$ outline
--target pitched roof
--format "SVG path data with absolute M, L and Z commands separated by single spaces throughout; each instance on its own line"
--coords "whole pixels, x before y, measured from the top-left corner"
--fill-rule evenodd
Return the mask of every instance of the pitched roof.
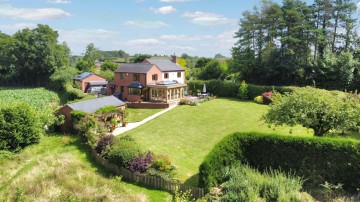
M 92 113 L 103 107 L 113 105 L 119 107 L 117 106 L 121 106 L 125 105 L 125 103 L 113 96 L 106 96 L 108 97 L 103 97 L 89 100 L 68 104 L 68 106 L 74 110 L 77 110 L 89 113 Z
M 163 72 L 180 71 L 186 71 L 178 64 L 173 62 L 169 59 L 153 59 L 149 58 L 151 59 L 145 59 L 145 63 L 147 61 L 148 63 L 153 64 L 154 64 L 159 67 L 159 69 Z
M 120 64 L 118 68 L 114 71 L 116 72 L 125 73 L 146 73 L 155 65 L 153 64 L 142 64 L 144 63 L 138 64 L 134 64 L 122 63 L 124 64 Z
M 89 72 L 84 72 L 82 73 L 81 74 L 76 76 L 75 78 L 76 80 L 80 80 L 80 81 L 90 76 L 91 75 L 93 74 Z
M 109 83 L 106 81 L 90 81 L 89 84 L 91 86 L 101 85 L 105 85 Z

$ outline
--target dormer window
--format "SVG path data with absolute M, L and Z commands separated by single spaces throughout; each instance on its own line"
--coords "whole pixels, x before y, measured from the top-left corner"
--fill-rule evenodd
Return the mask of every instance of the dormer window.
M 169 77 L 168 73 L 165 73 L 164 76 L 165 79 L 168 79 Z

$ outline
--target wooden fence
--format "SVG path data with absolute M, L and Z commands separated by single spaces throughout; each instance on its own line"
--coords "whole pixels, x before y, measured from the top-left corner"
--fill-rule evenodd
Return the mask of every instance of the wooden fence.
M 91 153 L 97 163 L 101 165 L 106 169 L 116 175 L 120 175 L 126 181 L 133 182 L 142 185 L 157 189 L 165 190 L 170 192 L 181 191 L 183 192 L 189 190 L 194 198 L 201 198 L 205 196 L 204 188 L 194 187 L 190 186 L 179 183 L 180 182 L 166 180 L 146 174 L 143 174 L 132 172 L 124 168 L 120 168 L 114 164 L 111 163 L 97 154 L 95 150 L 91 149 Z

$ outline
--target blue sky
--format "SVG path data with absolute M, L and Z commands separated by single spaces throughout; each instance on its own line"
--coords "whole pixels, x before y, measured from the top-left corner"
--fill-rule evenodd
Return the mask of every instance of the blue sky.
M 87 44 L 92 43 L 102 50 L 122 50 L 131 54 L 140 53 L 168 55 L 175 53 L 179 55 L 186 53 L 193 56 L 213 57 L 217 53 L 230 57 L 230 50 L 236 41 L 233 37 L 238 28 L 238 22 L 243 11 L 252 9 L 260 1 L 234 0 L 107 0 L 0 0 L 0 31 L 9 34 L 13 34 L 18 30 L 26 27 L 33 28 L 38 24 L 46 24 L 59 32 L 59 42 L 67 42 L 73 54 L 79 55 L 84 52 Z

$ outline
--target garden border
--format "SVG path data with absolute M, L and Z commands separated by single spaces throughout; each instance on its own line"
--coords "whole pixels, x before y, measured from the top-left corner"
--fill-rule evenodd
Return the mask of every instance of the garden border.
M 120 175 L 125 181 L 132 182 L 142 185 L 157 189 L 169 191 L 173 193 L 177 191 L 185 192 L 185 191 L 189 190 L 194 198 L 201 198 L 205 196 L 205 192 L 204 188 L 194 187 L 180 183 L 175 181 L 171 181 L 152 176 L 145 174 L 138 173 L 132 172 L 124 168 L 120 168 L 114 164 L 111 163 L 97 154 L 97 153 L 94 149 L 90 148 L 90 154 L 94 157 L 95 161 L 109 171 L 116 175 Z

